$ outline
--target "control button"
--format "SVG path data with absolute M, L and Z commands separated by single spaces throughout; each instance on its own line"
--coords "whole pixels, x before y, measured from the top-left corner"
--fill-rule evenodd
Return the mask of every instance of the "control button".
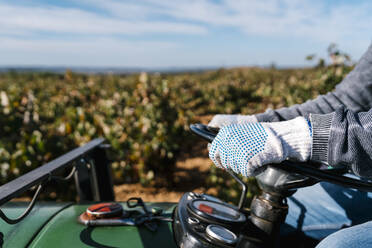
M 196 198 L 200 197 L 200 194 L 194 192 L 190 192 L 190 196 L 194 197 L 192 198 Z
M 198 224 L 200 225 L 195 225 L 194 228 L 195 231 L 200 232 L 204 232 L 206 228 L 206 226 L 202 224 Z
M 235 244 L 237 240 L 237 236 L 232 232 L 224 227 L 218 225 L 214 225 L 210 224 L 212 225 L 208 225 L 206 229 L 206 234 L 211 238 L 219 241 L 226 244 Z
M 188 217 L 187 222 L 188 220 L 188 223 L 192 225 L 199 224 L 199 220 L 196 218 L 192 217 Z
M 207 218 L 216 219 L 219 221 L 226 221 L 236 223 L 241 223 L 245 222 L 246 218 L 246 216 L 241 212 L 229 205 L 212 201 L 205 200 L 201 199 L 196 199 L 191 202 L 190 206 L 191 210 L 192 211 L 198 215 Z
M 107 218 L 122 217 L 125 212 L 123 209 L 122 205 L 118 203 L 98 203 L 100 204 L 91 205 L 86 211 L 87 216 L 92 219 L 98 219 Z
M 163 213 L 163 209 L 162 209 L 158 207 L 154 207 L 152 208 L 151 209 L 151 213 L 155 215 L 159 215 Z
M 200 198 L 201 195 L 197 193 L 193 192 L 189 192 L 188 197 L 187 196 L 188 200 L 197 199 L 195 198 Z

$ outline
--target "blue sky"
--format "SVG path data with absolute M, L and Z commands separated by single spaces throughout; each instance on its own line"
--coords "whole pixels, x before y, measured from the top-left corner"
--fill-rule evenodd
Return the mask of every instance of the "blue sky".
M 340 49 L 350 54 L 354 61 L 358 60 L 372 40 L 372 2 L 367 0 L 342 1 L 332 0 L 200 0 L 147 0 L 125 1 L 108 0 L 52 1 L 18 1 L 2 0 L 0 4 L 0 66 L 106 66 L 129 67 L 189 67 L 269 65 L 273 62 L 280 66 L 299 66 L 306 65 L 305 56 L 314 53 L 325 58 L 327 46 L 332 42 L 338 43 Z

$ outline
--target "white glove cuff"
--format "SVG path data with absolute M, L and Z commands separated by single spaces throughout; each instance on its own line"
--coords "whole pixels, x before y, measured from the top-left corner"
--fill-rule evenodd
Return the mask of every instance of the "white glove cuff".
M 258 121 L 255 115 L 237 115 L 237 122 L 238 124 L 249 123 L 253 123 L 258 122 Z
M 222 127 L 233 124 L 240 124 L 250 122 L 257 122 L 257 118 L 253 115 L 229 115 L 219 114 L 214 116 L 208 125 L 208 126 L 221 128 Z
M 289 159 L 301 161 L 307 161 L 310 157 L 312 144 L 311 129 L 307 120 L 303 117 L 298 117 L 288 121 L 268 123 L 263 123 L 264 126 L 270 129 L 277 138 L 277 142 L 280 142 L 282 147 L 282 155 L 284 159 Z M 275 146 L 275 143 L 272 139 L 271 143 Z

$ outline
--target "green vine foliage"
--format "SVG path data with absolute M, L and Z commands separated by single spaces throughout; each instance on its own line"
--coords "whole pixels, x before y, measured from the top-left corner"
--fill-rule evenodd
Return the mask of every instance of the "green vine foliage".
M 303 69 L 279 69 L 246 68 L 222 69 L 197 73 L 121 75 L 89 75 L 77 74 L 67 70 L 64 75 L 48 73 L 21 73 L 11 72 L 0 74 L 0 183 L 2 184 L 41 165 L 62 154 L 97 137 L 105 137 L 112 147 L 112 157 L 115 180 L 119 183 L 136 182 L 147 184 L 157 177 L 163 177 L 171 186 L 176 159 L 181 151 L 187 154 L 189 148 L 199 141 L 195 136 L 190 135 L 188 128 L 189 124 L 210 119 L 215 113 L 235 113 L 252 114 L 264 111 L 268 108 L 277 108 L 303 102 L 333 89 L 352 68 L 341 65 Z M 226 196 L 233 196 L 238 187 L 227 178 L 222 180 L 222 175 L 216 170 L 212 168 L 207 184 L 218 188 L 219 193 Z M 254 180 L 246 179 L 248 183 L 254 186 Z M 252 195 L 257 190 L 252 187 Z

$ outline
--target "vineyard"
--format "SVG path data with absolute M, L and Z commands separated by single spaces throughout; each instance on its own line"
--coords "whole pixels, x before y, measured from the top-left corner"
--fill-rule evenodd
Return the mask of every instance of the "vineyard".
M 175 162 L 194 156 L 195 147 L 201 148 L 206 157 L 205 144 L 188 131 L 189 124 L 201 121 L 205 123 L 216 113 L 235 113 L 252 114 L 264 111 L 268 108 L 277 108 L 303 102 L 331 90 L 352 68 L 343 65 L 335 66 L 301 69 L 280 69 L 244 68 L 222 69 L 197 73 L 120 75 L 91 75 L 77 74 L 67 70 L 64 75 L 47 73 L 23 73 L 9 72 L 0 75 L 0 184 L 5 183 L 96 137 L 105 137 L 112 147 L 110 155 L 116 184 L 125 184 L 138 183 L 153 187 L 160 185 L 170 188 L 174 186 Z M 220 196 L 227 198 L 235 197 L 238 186 L 212 165 L 203 183 L 209 187 L 214 187 Z M 256 190 L 253 179 L 245 179 L 251 186 L 251 196 Z

